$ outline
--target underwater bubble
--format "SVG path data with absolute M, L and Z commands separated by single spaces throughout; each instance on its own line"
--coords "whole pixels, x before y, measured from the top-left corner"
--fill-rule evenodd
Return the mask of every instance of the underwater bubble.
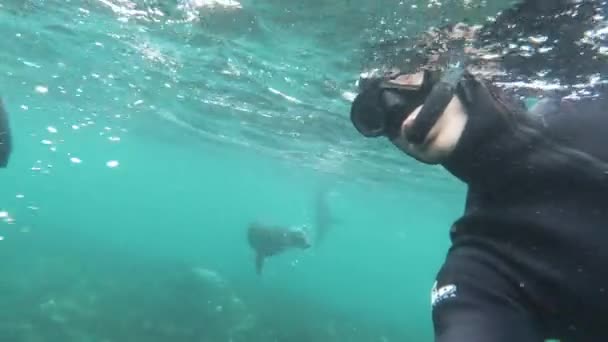
M 22 194 L 18 194 L 17 193 L 16 198 L 20 199 L 24 198 L 24 195 Z
M 7 218 L 8 216 L 8 212 L 6 211 L 0 211 L 0 218 Z
M 76 157 L 71 157 L 70 160 L 73 164 L 74 163 L 78 164 L 82 162 L 81 159 L 80 159 Z
M 52 126 L 48 126 L 47 129 L 48 132 L 53 133 L 57 133 L 57 129 L 56 128 Z
M 117 167 L 119 164 L 119 162 L 115 160 L 111 160 L 106 163 L 106 166 L 112 168 Z
M 541 44 L 547 41 L 548 37 L 546 36 L 539 35 L 537 36 L 530 36 L 529 39 L 530 42 L 536 44 Z
M 120 137 L 112 136 L 107 139 L 114 142 L 120 141 Z
M 39 85 L 35 87 L 35 91 L 39 93 L 44 94 L 48 92 L 48 88 L 45 86 L 43 86 Z
M 4 237 L 2 236 L 0 236 L 0 241 L 4 240 Z
M 41 66 L 37 64 L 24 60 L 20 58 L 18 60 L 22 62 L 25 65 L 29 67 L 37 68 L 37 69 L 41 68 Z
M 52 141 L 45 139 L 40 142 L 44 145 L 51 145 L 52 143 Z
M 345 91 L 341 93 L 342 97 L 342 98 L 350 102 L 353 102 L 356 96 L 356 93 L 349 91 Z

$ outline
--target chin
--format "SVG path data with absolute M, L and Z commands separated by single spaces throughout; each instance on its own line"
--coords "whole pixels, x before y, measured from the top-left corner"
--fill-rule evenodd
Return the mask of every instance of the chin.
M 393 144 L 406 154 L 419 162 L 426 164 L 432 165 L 436 165 L 441 163 L 446 157 L 448 153 L 444 151 L 438 146 L 436 146 L 434 138 L 429 141 L 425 141 L 424 145 L 420 145 L 415 148 L 408 144 L 404 145 L 399 141 L 394 141 Z
M 441 155 L 435 151 L 425 148 L 414 151 L 404 147 L 400 145 L 396 145 L 399 149 L 410 157 L 422 163 L 432 165 L 440 164 L 442 160 Z

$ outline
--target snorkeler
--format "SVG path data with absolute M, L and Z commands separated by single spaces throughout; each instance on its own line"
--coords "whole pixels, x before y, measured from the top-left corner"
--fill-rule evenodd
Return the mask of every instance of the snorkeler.
M 411 73 L 395 71 L 360 82 L 361 91 L 351 106 L 351 121 L 358 132 L 367 137 L 386 137 L 399 149 L 424 164 L 439 164 L 468 187 L 464 213 L 450 228 L 451 245 L 431 291 L 432 315 L 436 342 L 540 342 L 552 338 L 565 342 L 591 342 L 608 341 L 608 167 L 608 102 L 605 85 L 599 85 L 594 90 L 599 96 L 577 98 L 557 97 L 529 111 L 524 104 L 470 70 L 466 63 L 454 63 L 445 69 L 424 68 Z M 560 0 L 566 17 L 584 10 L 590 2 Z M 572 64 L 572 58 L 550 61 L 563 65 Z
M 12 138 L 10 130 L 8 115 L 4 107 L 2 99 L 0 99 L 0 168 L 6 168 L 8 164 L 12 150 Z
M 265 258 L 279 254 L 287 250 L 296 248 L 305 249 L 311 247 L 307 234 L 301 229 L 278 227 L 264 226 L 257 223 L 253 223 L 248 226 L 247 236 L 249 244 L 255 252 L 255 257 L 256 273 L 261 276 Z

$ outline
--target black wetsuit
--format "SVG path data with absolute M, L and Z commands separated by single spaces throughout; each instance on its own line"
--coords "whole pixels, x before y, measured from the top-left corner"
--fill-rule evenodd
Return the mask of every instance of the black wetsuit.
M 450 232 L 452 243 L 444 264 L 438 273 L 432 297 L 436 342 L 540 342 L 546 339 L 559 339 L 563 342 L 608 342 L 608 89 L 594 89 L 599 98 L 576 101 L 562 100 L 550 110 L 542 110 L 542 120 L 529 120 L 535 115 L 505 115 L 505 107 L 487 100 L 483 90 L 473 91 L 467 106 L 470 116 L 461 141 L 444 167 L 469 186 L 464 213 L 454 224 Z M 538 35 L 550 36 L 546 42 L 556 42 L 549 54 L 537 54 L 532 58 L 512 55 L 504 59 L 504 66 L 520 75 L 531 76 L 542 70 L 551 70 L 551 76 L 569 83 L 577 83 L 578 75 L 605 74 L 605 60 L 587 45 L 579 43 L 587 30 L 600 22 L 607 12 L 606 3 L 598 0 L 573 1 L 563 0 L 528 0 L 503 12 L 493 25 L 483 30 L 482 40 L 503 42 L 499 49 L 520 38 Z
M 466 105 L 471 113 L 461 141 L 444 167 L 469 186 L 464 215 L 455 222 L 450 232 L 452 244 L 444 264 L 438 274 L 432 297 L 436 342 L 538 342 L 554 337 L 564 342 L 608 341 L 608 101 L 605 97 L 575 102 L 563 100 L 555 107 L 556 111 L 544 113 L 543 125 L 517 115 L 503 116 L 494 104 L 474 98 Z

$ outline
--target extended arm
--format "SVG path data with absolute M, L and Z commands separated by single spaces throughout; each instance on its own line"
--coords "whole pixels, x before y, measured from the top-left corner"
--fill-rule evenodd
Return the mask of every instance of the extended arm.
M 502 96 L 499 90 L 468 77 L 462 84 L 460 95 L 469 117 L 467 124 L 455 150 L 443 164 L 449 171 L 468 184 L 490 187 L 515 181 L 519 184 L 540 182 L 582 182 L 595 186 L 607 184 L 608 165 L 599 151 L 608 143 L 608 136 L 605 131 L 608 118 L 600 110 L 602 102 L 598 99 L 580 103 L 568 110 L 567 102 L 561 101 L 547 114 L 541 120 L 523 107 Z M 552 108 L 539 108 L 547 111 Z

